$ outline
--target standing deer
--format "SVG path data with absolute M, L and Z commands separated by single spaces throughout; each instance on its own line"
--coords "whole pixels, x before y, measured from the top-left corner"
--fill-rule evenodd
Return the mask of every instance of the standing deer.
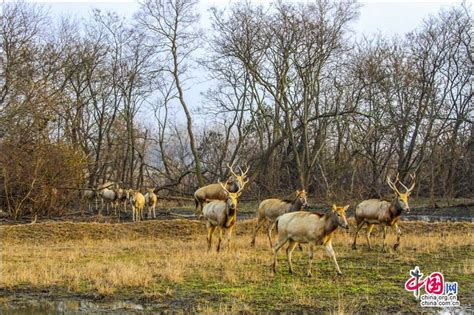
M 410 174 L 412 181 L 410 188 L 404 185 L 399 179 L 399 175 L 398 173 L 394 183 L 388 175 L 387 178 L 387 183 L 389 186 L 395 193 L 394 199 L 390 202 L 384 200 L 374 199 L 369 199 L 361 202 L 356 208 L 355 214 L 356 226 L 356 230 L 353 243 L 351 248 L 356 249 L 356 242 L 358 233 L 364 224 L 367 224 L 367 228 L 366 237 L 369 250 L 371 250 L 370 239 L 370 234 L 375 224 L 381 224 L 383 229 L 383 251 L 386 251 L 385 239 L 386 239 L 387 226 L 393 226 L 397 234 L 397 240 L 393 247 L 395 251 L 400 243 L 401 230 L 398 225 L 398 222 L 403 211 L 409 212 L 408 199 L 415 185 L 415 174 Z M 405 193 L 401 193 L 396 186 L 398 182 L 405 189 Z
M 97 197 L 98 195 L 96 191 L 92 189 L 82 190 L 82 199 L 87 201 L 88 205 L 89 212 L 92 212 L 92 204 L 95 199 L 95 204 L 97 209 Z
M 129 190 L 120 188 L 116 190 L 115 189 L 117 196 L 117 201 L 123 205 L 124 212 L 126 212 L 127 200 L 128 202 L 129 196 Z M 120 214 L 120 209 L 119 212 Z
M 195 207 L 195 212 L 197 217 L 200 217 L 202 214 L 204 204 L 210 200 L 226 200 L 228 196 L 226 191 L 234 193 L 240 190 L 243 186 L 247 184 L 249 180 L 246 180 L 246 175 L 249 170 L 249 166 L 244 173 L 239 167 L 241 173 L 242 174 L 238 175 L 232 170 L 233 164 L 230 167 L 228 163 L 227 165 L 233 177 L 228 179 L 224 188 L 220 183 L 211 184 L 200 188 L 194 193 Z
M 99 190 L 99 195 L 105 203 L 106 205 L 107 214 L 109 214 L 109 204 L 115 209 L 115 213 L 117 214 L 118 200 L 118 196 L 116 190 L 106 188 Z
M 349 229 L 345 213 L 349 206 L 341 207 L 333 205 L 332 210 L 325 214 L 313 213 L 302 211 L 293 212 L 284 214 L 277 218 L 277 223 L 278 241 L 274 248 L 273 270 L 276 274 L 277 258 L 278 252 L 285 243 L 289 242 L 288 248 L 286 249 L 289 272 L 293 273 L 291 257 L 293 251 L 297 244 L 302 243 L 309 243 L 309 262 L 307 272 L 307 276 L 311 276 L 311 268 L 313 257 L 313 245 L 324 245 L 328 254 L 333 260 L 335 264 L 337 273 L 342 274 L 336 259 L 335 253 L 332 247 L 332 242 L 333 232 L 340 226 L 346 229 Z
M 132 218 L 134 222 L 141 221 L 143 217 L 143 211 L 145 204 L 145 197 L 140 192 L 136 191 L 129 190 L 129 202 L 131 203 L 132 209 Z
M 263 200 L 259 205 L 258 214 L 257 224 L 256 224 L 251 243 L 251 246 L 255 246 L 255 242 L 256 236 L 258 231 L 267 220 L 269 223 L 267 233 L 271 249 L 273 247 L 272 240 L 272 231 L 275 226 L 275 222 L 280 215 L 290 212 L 301 211 L 307 204 L 307 198 L 305 190 L 296 190 L 296 197 L 293 201 L 288 200 L 284 200 L 272 198 Z
M 215 200 L 210 202 L 203 207 L 203 217 L 206 219 L 208 251 L 212 246 L 212 237 L 216 229 L 219 228 L 219 238 L 217 247 L 217 251 L 220 251 L 223 231 L 226 231 L 226 235 L 228 242 L 228 249 L 230 249 L 230 244 L 232 232 L 236 222 L 238 199 L 244 187 L 243 186 L 236 192 L 231 192 L 227 190 L 226 185 L 219 183 L 226 194 L 226 200 Z
M 157 195 L 155 194 L 153 189 L 147 189 L 147 191 L 144 196 L 145 198 L 145 203 L 148 209 L 148 218 L 152 218 L 151 217 L 153 213 L 153 218 L 156 218 L 156 213 Z

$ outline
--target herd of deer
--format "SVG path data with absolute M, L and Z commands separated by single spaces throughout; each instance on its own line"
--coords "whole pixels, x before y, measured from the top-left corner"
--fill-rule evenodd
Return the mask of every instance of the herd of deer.
M 318 245 L 323 245 L 335 264 L 337 273 L 341 274 L 332 245 L 332 237 L 335 230 L 340 226 L 345 229 L 349 229 L 346 214 L 349 205 L 341 207 L 334 204 L 327 214 L 303 211 L 304 207 L 307 206 L 307 198 L 305 190 L 297 190 L 295 199 L 291 200 L 271 199 L 264 200 L 260 203 L 257 214 L 257 221 L 250 245 L 255 246 L 255 236 L 264 223 L 268 222 L 267 236 L 274 254 L 273 259 L 273 271 L 276 272 L 277 258 L 278 253 L 282 246 L 289 243 L 286 250 L 289 272 L 293 274 L 291 256 L 296 245 L 309 244 L 309 260 L 307 275 L 311 277 L 311 268 L 313 256 L 313 246 Z M 226 232 L 227 242 L 229 249 L 232 232 L 236 224 L 238 199 L 248 181 L 246 177 L 248 169 L 238 175 L 232 170 L 232 166 L 228 166 L 232 175 L 225 183 L 212 184 L 198 189 L 194 194 L 197 216 L 204 218 L 207 228 L 207 235 L 208 251 L 212 246 L 212 239 L 215 229 L 219 228 L 219 237 L 216 251 L 220 251 L 223 233 Z M 381 224 L 383 231 L 383 251 L 386 251 L 385 239 L 387 227 L 392 226 L 396 231 L 398 237 L 394 247 L 395 251 L 400 243 L 401 230 L 398 226 L 398 222 L 403 211 L 409 211 L 408 199 L 415 185 L 415 175 L 411 174 L 412 183 L 409 188 L 400 181 L 398 173 L 394 183 L 391 178 L 387 176 L 387 184 L 395 193 L 393 200 L 368 199 L 358 204 L 355 211 L 356 230 L 352 246 L 355 250 L 358 231 L 366 224 L 367 228 L 366 236 L 369 249 L 371 249 L 370 242 L 370 235 L 374 225 Z M 278 234 L 278 241 L 274 246 L 272 242 L 272 231 L 275 227 Z M 398 183 L 404 188 L 405 192 L 400 192 L 397 187 Z
M 102 204 L 99 210 L 99 214 L 103 208 L 105 203 L 106 209 L 109 214 L 109 204 L 115 211 L 115 213 L 120 221 L 120 216 L 121 210 L 120 203 L 122 206 L 125 213 L 127 209 L 127 202 L 130 203 L 132 210 L 132 218 L 134 222 L 144 220 L 144 215 L 143 211 L 146 205 L 148 212 L 148 218 L 156 218 L 156 214 L 157 196 L 152 189 L 146 189 L 146 191 L 143 195 L 141 192 L 130 189 L 125 189 L 119 188 L 117 184 L 112 182 L 109 182 L 100 186 L 96 189 L 88 189 L 83 191 L 83 198 L 88 202 L 89 210 L 90 212 L 95 199 L 97 209 L 97 200 L 100 199 Z
M 273 271 L 276 272 L 277 258 L 278 253 L 282 246 L 289 243 L 286 250 L 289 272 L 293 274 L 291 256 L 296 245 L 309 244 L 309 260 L 307 275 L 311 277 L 311 268 L 313 256 L 313 248 L 316 244 L 325 246 L 328 255 L 333 259 L 337 273 L 341 274 L 332 245 L 333 232 L 340 226 L 345 229 L 350 229 L 345 214 L 350 205 L 342 206 L 333 205 L 331 211 L 324 213 L 302 211 L 307 204 L 307 196 L 305 190 L 296 190 L 296 197 L 292 200 L 285 200 L 273 198 L 264 200 L 258 205 L 257 220 L 250 246 L 254 246 L 257 233 L 264 223 L 268 222 L 267 236 L 274 254 L 273 259 Z M 196 216 L 205 221 L 207 229 L 207 238 L 208 250 L 212 249 L 212 239 L 215 229 L 219 230 L 217 251 L 221 250 L 221 243 L 225 231 L 229 250 L 233 230 L 237 220 L 237 212 L 238 200 L 245 186 L 249 181 L 247 175 L 249 168 L 244 171 L 240 170 L 240 174 L 235 173 L 232 166 L 228 165 L 231 175 L 225 183 L 220 182 L 199 188 L 194 194 Z M 383 251 L 386 251 L 385 239 L 387 227 L 391 226 L 396 230 L 397 240 L 394 246 L 395 251 L 399 245 L 401 233 L 398 222 L 403 211 L 409 211 L 408 199 L 415 185 L 415 175 L 411 174 L 412 183 L 409 188 L 400 181 L 398 173 L 394 183 L 388 175 L 387 183 L 396 195 L 391 201 L 376 199 L 365 200 L 358 204 L 355 210 L 356 229 L 352 246 L 355 250 L 358 232 L 366 223 L 367 227 L 366 238 L 369 249 L 371 249 L 370 238 L 374 225 L 381 225 L 383 232 Z M 148 218 L 156 218 L 156 209 L 157 197 L 153 189 L 147 189 L 145 195 L 137 191 L 121 189 L 112 183 L 107 183 L 95 190 L 84 190 L 84 195 L 89 201 L 89 211 L 92 201 L 99 196 L 108 208 L 111 203 L 119 219 L 121 202 L 125 210 L 128 201 L 132 207 L 133 221 L 139 221 L 144 218 L 143 211 L 144 207 L 148 206 Z M 278 235 L 278 242 L 273 246 L 272 239 L 272 232 L 275 227 Z M 396 185 L 401 184 L 405 191 L 400 193 Z

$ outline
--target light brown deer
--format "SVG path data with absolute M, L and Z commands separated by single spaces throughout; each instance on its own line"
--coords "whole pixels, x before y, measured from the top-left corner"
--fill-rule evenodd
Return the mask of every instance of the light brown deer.
M 255 241 L 257 233 L 264 223 L 268 221 L 269 225 L 267 231 L 268 238 L 271 248 L 273 247 L 272 240 L 272 231 L 275 226 L 276 219 L 281 215 L 285 213 L 291 212 L 298 211 L 302 210 L 307 204 L 307 198 L 305 190 L 296 190 L 296 198 L 293 200 L 284 200 L 273 198 L 264 200 L 260 203 L 258 211 L 257 221 L 251 242 L 251 246 L 255 246 Z
M 238 197 L 240 196 L 244 186 L 243 186 L 236 192 L 231 192 L 226 189 L 226 185 L 219 183 L 226 194 L 226 200 L 215 200 L 208 203 L 203 207 L 203 216 L 206 221 L 208 250 L 211 250 L 212 244 L 212 237 L 216 229 L 219 228 L 219 236 L 217 248 L 217 251 L 220 251 L 223 233 L 225 230 L 227 239 L 228 249 L 230 249 L 231 236 L 236 223 L 237 215 Z
M 284 214 L 278 217 L 276 225 L 278 234 L 278 241 L 274 248 L 273 271 L 276 273 L 277 260 L 278 252 L 285 243 L 289 242 L 287 250 L 286 249 L 289 272 L 293 273 L 291 257 L 293 251 L 297 244 L 304 243 L 309 243 L 309 262 L 307 272 L 307 276 L 311 276 L 311 268 L 313 257 L 313 245 L 321 245 L 325 246 L 327 253 L 333 260 L 335 264 L 337 273 L 342 274 L 336 259 L 335 253 L 332 246 L 332 239 L 334 231 L 340 226 L 346 229 L 349 228 L 345 212 L 349 206 L 341 207 L 333 205 L 332 210 L 325 214 L 313 213 L 302 211 L 293 212 Z
M 240 190 L 244 186 L 248 183 L 249 179 L 246 179 L 246 175 L 249 170 L 248 166 L 244 173 L 239 167 L 241 174 L 237 175 L 233 170 L 233 163 L 231 166 L 227 164 L 228 168 L 229 168 L 232 175 L 227 181 L 226 186 L 222 189 L 222 185 L 218 183 L 205 186 L 200 188 L 194 193 L 195 207 L 195 213 L 197 217 L 200 217 L 202 213 L 204 204 L 211 200 L 226 200 L 228 196 L 227 195 L 226 191 L 234 193 Z
M 367 224 L 367 228 L 366 237 L 369 250 L 371 250 L 370 239 L 370 235 L 375 224 L 381 224 L 383 231 L 383 251 L 386 251 L 386 246 L 385 242 L 387 229 L 388 226 L 393 226 L 397 234 L 397 240 L 393 247 L 395 251 L 400 243 L 401 230 L 398 225 L 398 222 L 403 211 L 409 212 L 410 208 L 409 209 L 408 199 L 416 183 L 415 174 L 410 174 L 412 181 L 410 188 L 404 185 L 399 179 L 399 174 L 397 174 L 395 182 L 394 183 L 388 175 L 387 178 L 387 183 L 391 189 L 395 192 L 395 198 L 390 202 L 385 200 L 373 199 L 369 199 L 361 202 L 356 208 L 355 214 L 356 226 L 356 230 L 353 243 L 351 248 L 356 249 L 356 242 L 358 233 L 364 224 Z M 399 191 L 396 186 L 398 182 L 405 190 L 404 194 Z
M 143 211 L 145 204 L 145 197 L 140 192 L 136 191 L 129 190 L 129 202 L 131 203 L 132 209 L 132 218 L 134 222 L 141 221 L 143 218 Z

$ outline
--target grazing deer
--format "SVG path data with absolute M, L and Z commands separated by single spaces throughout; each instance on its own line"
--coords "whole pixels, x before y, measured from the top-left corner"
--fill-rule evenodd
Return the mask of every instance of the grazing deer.
M 202 213 L 204 204 L 210 200 L 226 200 L 228 196 L 226 192 L 230 192 L 234 193 L 240 190 L 243 186 L 247 184 L 249 180 L 246 180 L 246 175 L 249 170 L 249 166 L 244 173 L 239 167 L 240 173 L 242 174 L 238 175 L 232 170 L 233 164 L 230 167 L 228 163 L 227 165 L 233 177 L 229 178 L 226 183 L 224 189 L 220 183 L 212 184 L 202 187 L 195 191 L 194 195 L 195 203 L 195 213 L 198 218 Z
M 340 226 L 346 229 L 349 229 L 345 213 L 349 206 L 341 207 L 333 205 L 331 211 L 325 214 L 313 213 L 302 211 L 287 213 L 278 217 L 276 225 L 278 234 L 278 241 L 274 248 L 273 270 L 276 274 L 277 258 L 278 252 L 285 243 L 290 242 L 286 251 L 289 269 L 289 273 L 293 273 L 291 257 L 293 251 L 297 244 L 302 243 L 309 243 L 309 262 L 307 272 L 307 276 L 311 276 L 311 268 L 313 257 L 313 245 L 324 245 L 329 256 L 331 256 L 335 264 L 337 273 L 342 274 L 336 259 L 335 253 L 332 247 L 332 242 L 333 232 Z
M 231 192 L 227 190 L 226 185 L 219 183 L 226 194 L 226 200 L 215 200 L 208 203 L 203 207 L 203 217 L 206 219 L 208 251 L 212 246 L 212 237 L 216 229 L 219 228 L 219 238 L 217 247 L 217 251 L 220 251 L 223 231 L 225 231 L 228 242 L 228 249 L 230 249 L 230 244 L 232 232 L 236 222 L 238 198 L 243 190 L 243 186 L 236 192 Z
M 398 173 L 395 182 L 392 181 L 388 175 L 387 178 L 387 183 L 389 186 L 396 194 L 393 200 L 390 202 L 384 200 L 374 199 L 369 199 L 361 202 L 356 208 L 355 214 L 356 226 L 356 230 L 353 243 L 351 248 L 356 249 L 356 242 L 358 233 L 364 224 L 367 224 L 367 228 L 366 237 L 369 250 L 371 249 L 370 240 L 370 234 L 375 224 L 381 224 L 383 229 L 383 251 L 386 251 L 385 239 L 386 239 L 387 226 L 393 226 L 397 234 L 397 240 L 393 247 L 395 251 L 400 243 L 401 230 L 398 225 L 398 222 L 403 211 L 409 211 L 408 199 L 415 185 L 415 174 L 410 174 L 412 181 L 410 188 L 404 185 L 399 179 L 399 175 Z M 405 193 L 401 193 L 396 186 L 398 182 L 405 189 Z
M 140 192 L 136 191 L 129 190 L 129 201 L 132 207 L 132 218 L 134 222 L 141 221 L 143 218 L 143 211 L 145 204 L 145 197 Z
M 153 189 L 147 189 L 147 191 L 145 195 L 144 194 L 145 199 L 145 203 L 148 209 L 148 218 L 151 218 L 152 213 L 153 214 L 153 218 L 156 218 L 156 210 L 155 212 L 157 201 L 157 195 L 155 194 Z
M 251 246 L 255 246 L 255 241 L 257 233 L 263 224 L 267 221 L 269 222 L 267 233 L 271 249 L 273 247 L 272 240 L 272 231 L 275 226 L 275 222 L 280 215 L 290 212 L 301 211 L 307 204 L 307 198 L 305 190 L 296 190 L 296 198 L 293 200 L 270 199 L 266 199 L 261 202 L 259 206 L 258 213 L 258 217 L 253 236 L 251 243 Z

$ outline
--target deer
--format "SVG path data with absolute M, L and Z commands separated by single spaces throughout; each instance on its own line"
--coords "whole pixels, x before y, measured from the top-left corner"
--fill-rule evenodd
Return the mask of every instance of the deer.
M 82 199 L 87 201 L 88 205 L 89 212 L 92 212 L 92 204 L 95 199 L 95 204 L 97 209 L 97 197 L 98 195 L 96 191 L 92 189 L 87 189 L 82 191 Z
M 313 258 L 313 249 L 314 245 L 323 245 L 329 255 L 333 260 L 336 267 L 336 271 L 338 275 L 342 274 L 336 258 L 334 250 L 332 246 L 332 240 L 335 230 L 340 226 L 345 229 L 349 228 L 345 212 L 349 207 L 349 205 L 342 207 L 333 204 L 332 210 L 325 214 L 302 211 L 292 212 L 281 215 L 276 221 L 276 225 L 278 234 L 278 241 L 273 248 L 273 272 L 277 273 L 277 258 L 280 248 L 288 242 L 290 242 L 286 250 L 289 272 L 291 274 L 293 274 L 292 260 L 292 253 L 297 244 L 305 243 L 309 243 L 309 261 L 306 276 L 312 277 L 311 267 Z
M 96 191 L 97 196 L 101 197 L 101 208 L 99 211 L 99 215 L 103 209 L 104 203 L 105 201 L 106 205 L 107 213 L 109 213 L 108 206 L 109 203 L 111 203 L 115 206 L 114 202 L 115 202 L 116 197 L 115 196 L 115 190 L 119 188 L 117 183 L 110 181 L 99 186 Z
M 229 168 L 232 175 L 226 182 L 224 189 L 220 183 L 216 183 L 205 186 L 200 188 L 196 190 L 194 194 L 195 206 L 195 213 L 196 217 L 201 217 L 203 209 L 204 204 L 210 200 L 226 200 L 228 196 L 226 191 L 234 193 L 238 191 L 247 184 L 249 180 L 245 178 L 249 170 L 248 165 L 245 173 L 239 166 L 240 174 L 241 175 L 237 175 L 233 170 L 233 164 L 231 165 L 227 164 L 228 168 Z
M 106 205 L 107 214 L 109 214 L 109 205 L 110 203 L 115 210 L 116 215 L 117 214 L 118 200 L 118 195 L 116 190 L 107 188 L 104 188 L 99 191 L 99 195 L 105 203 Z
M 254 231 L 251 243 L 251 246 L 255 247 L 255 242 L 256 236 L 258 231 L 267 220 L 269 224 L 267 231 L 267 234 L 270 245 L 270 248 L 273 248 L 272 237 L 272 231 L 275 226 L 277 218 L 281 215 L 290 212 L 299 211 L 303 209 L 307 204 L 307 198 L 305 190 L 296 190 L 296 198 L 293 200 L 284 200 L 272 198 L 263 200 L 260 204 L 258 209 L 257 218 L 257 222 Z
M 132 218 L 133 222 L 141 221 L 143 217 L 143 211 L 145 204 L 145 199 L 144 195 L 137 191 L 128 190 L 129 196 L 129 201 L 132 207 Z
M 393 247 L 394 251 L 398 248 L 400 243 L 401 231 L 398 225 L 398 222 L 403 211 L 409 212 L 410 208 L 408 203 L 408 199 L 415 186 L 416 180 L 416 174 L 410 174 L 412 182 L 409 188 L 402 183 L 399 178 L 398 172 L 394 183 L 388 175 L 387 177 L 386 182 L 395 194 L 394 198 L 390 201 L 375 199 L 371 199 L 365 200 L 358 204 L 355 211 L 356 229 L 352 246 L 352 249 L 356 249 L 356 242 L 358 233 L 364 224 L 367 224 L 367 228 L 366 237 L 369 250 L 371 250 L 370 239 L 370 235 L 375 224 L 379 224 L 382 225 L 383 235 L 383 242 L 382 251 L 386 253 L 386 247 L 385 238 L 386 240 L 387 227 L 392 226 L 395 230 L 397 234 L 397 240 Z M 400 192 L 397 187 L 397 182 L 405 189 L 404 193 Z
M 216 229 L 219 228 L 219 236 L 217 248 L 217 252 L 220 252 L 223 231 L 226 232 L 228 250 L 230 250 L 230 245 L 232 233 L 236 223 L 238 199 L 240 196 L 244 187 L 243 185 L 237 192 L 230 192 L 226 187 L 228 186 L 219 182 L 222 189 L 226 194 L 226 200 L 215 200 L 208 203 L 202 208 L 203 216 L 206 222 L 208 251 L 210 251 L 212 247 L 212 237 Z
M 156 218 L 156 210 L 155 212 L 157 201 L 157 195 L 155 194 L 153 189 L 147 189 L 147 191 L 144 196 L 145 198 L 145 203 L 148 209 L 148 218 L 151 218 L 152 213 L 153 214 L 153 218 Z
M 119 188 L 115 190 L 115 191 L 117 195 L 117 201 L 120 203 L 122 203 L 124 210 L 124 212 L 126 212 L 127 200 L 128 202 L 129 196 L 129 190 L 120 188 Z M 120 213 L 120 210 L 119 211 Z

